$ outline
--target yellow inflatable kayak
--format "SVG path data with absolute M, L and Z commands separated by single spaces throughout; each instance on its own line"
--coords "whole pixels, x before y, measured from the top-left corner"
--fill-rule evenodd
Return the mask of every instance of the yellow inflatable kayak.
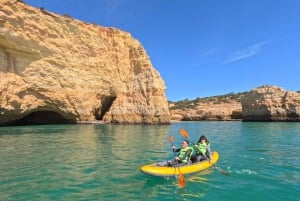
M 219 157 L 219 156 L 218 152 L 214 151 L 213 150 L 212 155 L 211 163 L 208 163 L 210 162 L 206 160 L 195 163 L 191 163 L 193 164 L 179 166 L 179 168 L 175 167 L 165 166 L 159 166 L 158 163 L 156 163 L 148 165 L 143 166 L 140 168 L 141 172 L 142 172 L 149 175 L 156 176 L 168 177 L 170 176 L 179 175 L 179 171 L 183 174 L 190 174 L 198 172 L 206 169 L 214 165 L 218 161 Z

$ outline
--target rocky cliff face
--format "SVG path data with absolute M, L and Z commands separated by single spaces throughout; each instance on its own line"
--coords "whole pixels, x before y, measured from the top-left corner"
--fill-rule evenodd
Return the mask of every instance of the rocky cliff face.
M 165 95 L 165 84 L 159 74 L 153 67 L 142 45 L 128 33 L 114 28 L 108 28 L 82 22 L 69 17 L 55 14 L 42 9 L 37 9 L 13 0 L 1 0 L 0 11 L 0 125 L 16 123 L 45 122 L 70 122 L 102 120 L 106 122 L 123 123 L 147 123 L 151 124 L 164 123 L 169 123 L 170 119 L 167 101 Z
M 275 86 L 262 86 L 252 90 L 242 99 L 243 121 L 300 121 L 300 93 L 292 91 L 287 91 L 282 88 Z

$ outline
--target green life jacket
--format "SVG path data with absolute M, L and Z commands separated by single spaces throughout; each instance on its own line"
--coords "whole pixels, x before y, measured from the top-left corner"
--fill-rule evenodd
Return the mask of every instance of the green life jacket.
M 181 148 L 178 154 L 178 156 L 181 162 L 186 163 L 190 160 L 190 158 L 193 152 L 193 148 L 191 147 L 187 147 L 185 148 Z M 189 155 L 185 153 L 189 150 L 190 150 L 190 154 Z
M 198 149 L 196 154 L 199 155 L 201 154 L 206 155 L 208 145 L 209 146 L 211 145 L 208 143 L 198 143 L 197 145 Z

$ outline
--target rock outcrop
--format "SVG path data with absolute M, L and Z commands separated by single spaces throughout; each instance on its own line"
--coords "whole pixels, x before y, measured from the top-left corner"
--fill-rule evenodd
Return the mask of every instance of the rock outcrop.
M 99 120 L 106 122 L 121 123 L 139 123 L 154 124 L 169 123 L 170 119 L 168 105 L 165 94 L 165 84 L 158 72 L 154 69 L 146 52 L 139 41 L 135 39 L 128 33 L 115 28 L 109 28 L 87 23 L 50 12 L 42 8 L 37 9 L 15 0 L 1 0 L 0 11 L 0 125 L 20 123 L 58 123 L 88 121 L 89 122 Z
M 215 101 L 207 102 L 202 102 L 190 105 L 188 108 L 179 109 L 173 104 L 169 104 L 170 112 L 172 121 L 224 121 L 241 120 L 242 118 L 242 107 L 240 102 L 238 101 L 231 100 L 231 101 L 224 102 L 220 102 L 216 103 Z
M 275 86 L 262 86 L 252 90 L 241 100 L 243 113 L 243 121 L 300 121 L 300 93 L 293 91 L 287 91 L 282 88 Z

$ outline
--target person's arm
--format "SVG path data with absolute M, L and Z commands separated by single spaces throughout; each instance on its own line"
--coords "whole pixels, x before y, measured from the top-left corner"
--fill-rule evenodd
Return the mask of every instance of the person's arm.
M 210 146 L 211 145 L 207 146 L 207 152 L 210 158 L 211 158 L 211 151 Z
M 173 145 L 172 150 L 174 153 L 176 152 L 179 152 L 181 148 L 176 149 L 176 146 L 174 146 Z
M 178 148 L 177 150 L 176 148 L 175 152 L 173 148 L 173 150 L 174 154 L 176 152 L 178 152 L 175 158 L 173 158 L 177 161 L 181 161 L 181 158 L 178 156 L 181 149 L 182 148 Z
M 209 162 L 211 159 L 211 151 L 210 146 L 209 144 L 206 148 L 207 152 L 207 154 L 206 154 L 208 158 Z
M 201 154 L 199 152 L 198 146 L 198 143 L 194 145 L 193 148 L 195 151 L 196 156 L 197 155 Z

